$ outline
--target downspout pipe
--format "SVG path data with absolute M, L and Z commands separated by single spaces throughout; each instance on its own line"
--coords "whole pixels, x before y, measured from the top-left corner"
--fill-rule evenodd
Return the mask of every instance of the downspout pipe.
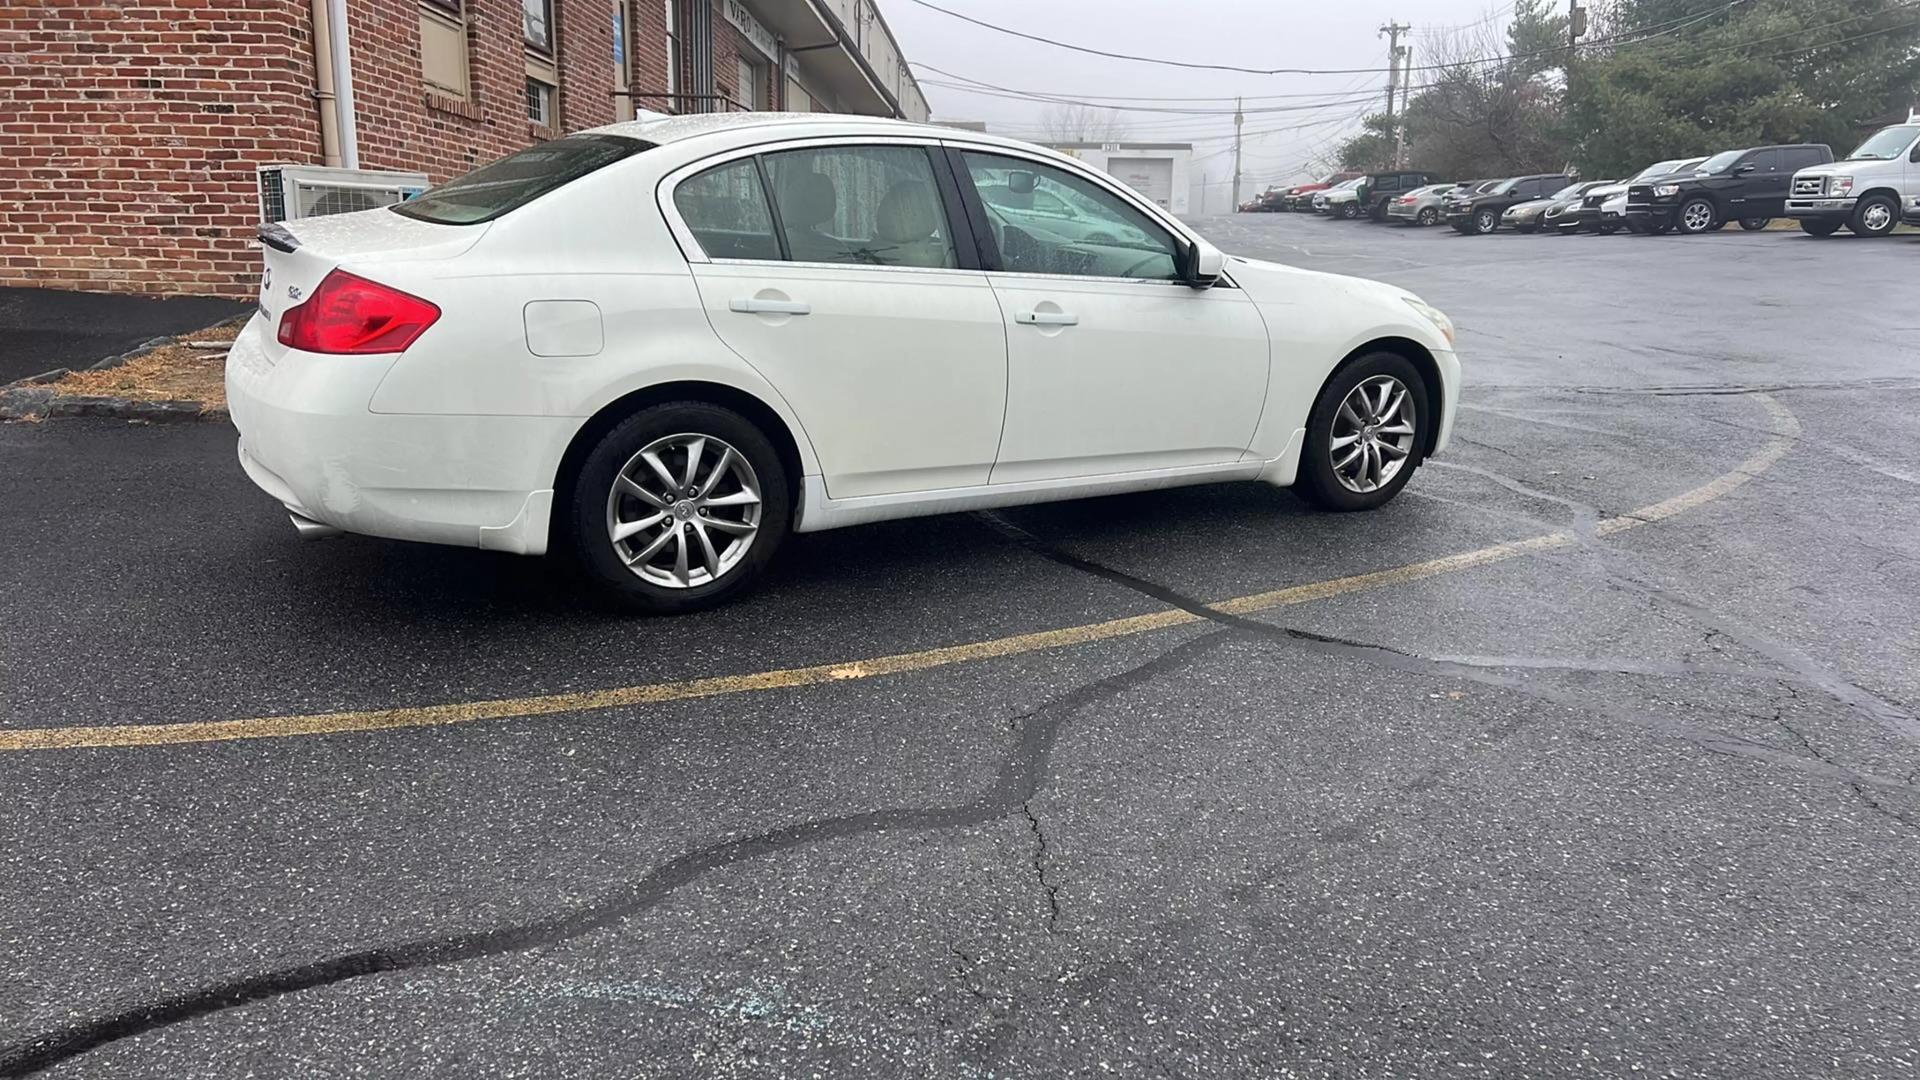
M 327 0 L 329 19 L 331 54 L 341 167 L 351 169 L 359 168 L 354 97 L 346 0 Z
M 341 161 L 331 50 L 331 38 L 328 0 L 311 0 L 311 16 L 313 31 L 313 45 L 316 77 L 314 95 L 318 107 L 323 163 L 329 167 L 340 167 Z

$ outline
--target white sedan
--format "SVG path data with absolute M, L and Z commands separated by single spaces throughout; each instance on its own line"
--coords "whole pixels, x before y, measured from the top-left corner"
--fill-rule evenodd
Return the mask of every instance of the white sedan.
M 226 382 L 242 467 L 309 538 L 346 532 L 530 554 L 564 550 L 609 593 L 647 611 L 687 611 L 734 595 L 763 570 L 787 534 L 897 518 L 1228 480 L 1290 485 L 1321 508 L 1360 511 L 1385 504 L 1448 439 L 1461 380 L 1448 318 L 1407 291 L 1383 284 L 1222 255 L 1185 224 L 1104 173 L 1040 147 L 977 133 L 848 116 L 735 113 L 614 124 L 524 150 L 396 207 L 266 226 L 260 307 L 230 352 Z M 1075 207 L 1071 230 L 1049 208 Z

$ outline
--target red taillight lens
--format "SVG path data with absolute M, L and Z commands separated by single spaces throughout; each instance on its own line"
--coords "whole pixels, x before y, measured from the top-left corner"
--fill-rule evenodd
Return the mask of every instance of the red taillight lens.
M 403 352 L 440 317 L 440 308 L 427 301 L 336 268 L 325 277 L 308 300 L 283 312 L 278 333 L 278 342 L 292 348 L 324 354 L 370 354 Z

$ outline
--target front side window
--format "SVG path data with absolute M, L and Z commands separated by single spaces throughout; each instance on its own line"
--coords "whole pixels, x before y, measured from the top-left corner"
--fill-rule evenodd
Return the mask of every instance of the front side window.
M 790 259 L 799 262 L 938 268 L 957 266 L 954 245 L 927 149 L 907 146 L 849 146 L 791 150 L 765 155 L 764 162 Z
M 1744 151 L 1738 150 L 1720 152 L 1708 158 L 1698 167 L 1699 171 L 1709 174 L 1718 174 L 1731 168 L 1741 157 Z
M 1020 272 L 1158 280 L 1179 280 L 1179 249 L 1172 237 L 1148 216 L 1098 184 L 1058 168 L 1021 159 L 966 150 L 963 155 L 975 190 L 979 193 L 999 255 L 999 269 Z M 1036 209 L 1035 198 L 1043 193 L 1085 210 L 1066 221 Z
M 1768 149 L 1754 152 L 1743 161 L 1742 166 L 1751 166 L 1751 171 L 1761 173 L 1771 173 L 1779 171 L 1781 162 L 1780 151 L 1775 149 Z
M 518 152 L 391 208 L 398 213 L 433 223 L 459 225 L 489 221 L 599 169 L 652 147 L 651 143 L 621 136 L 582 134 L 546 142 Z
M 758 170 L 752 157 L 711 168 L 678 184 L 673 195 L 676 209 L 708 257 L 778 261 L 782 255 Z

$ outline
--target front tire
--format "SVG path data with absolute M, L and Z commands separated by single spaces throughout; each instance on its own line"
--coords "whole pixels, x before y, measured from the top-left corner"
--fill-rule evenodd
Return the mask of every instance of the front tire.
M 1839 230 L 1840 224 L 1836 221 L 1821 219 L 1800 219 L 1801 230 L 1811 236 L 1821 238 L 1829 237 Z
M 573 553 L 586 578 L 622 607 L 650 613 L 673 614 L 714 606 L 740 593 L 766 568 L 791 526 L 791 502 L 785 465 L 765 433 L 739 413 L 707 402 L 682 401 L 649 406 L 618 424 L 588 453 L 572 486 L 566 524 Z
M 1712 200 L 1704 197 L 1695 197 L 1682 204 L 1675 216 L 1675 222 L 1680 232 L 1690 235 L 1696 235 L 1708 232 L 1722 224 L 1718 210 Z
M 1890 234 L 1899 223 L 1900 212 L 1898 203 L 1889 196 L 1877 194 L 1860 199 L 1848 224 L 1849 231 L 1860 237 L 1881 237 Z
M 1500 220 L 1498 213 L 1490 209 L 1477 211 L 1472 220 L 1472 228 L 1475 233 L 1481 235 L 1487 235 L 1493 233 L 1499 228 Z
M 1359 207 L 1357 202 L 1348 202 L 1342 204 L 1339 211 L 1339 215 L 1342 219 L 1349 220 L 1356 220 L 1359 216 Z
M 1393 352 L 1369 353 L 1341 367 L 1328 382 L 1311 410 L 1296 485 L 1301 497 L 1320 509 L 1342 512 L 1376 509 L 1390 501 L 1404 486 L 1424 458 L 1426 427 L 1432 414 L 1425 382 L 1409 359 Z
M 1743 231 L 1762 231 L 1772 222 L 1772 217 L 1757 217 L 1741 218 L 1738 224 Z

